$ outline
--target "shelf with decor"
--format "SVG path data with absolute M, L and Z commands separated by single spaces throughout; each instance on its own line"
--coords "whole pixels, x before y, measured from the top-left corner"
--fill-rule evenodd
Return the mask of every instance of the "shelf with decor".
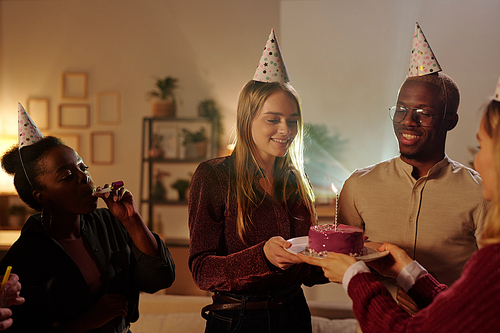
M 169 226 L 168 237 L 187 237 L 187 197 L 191 177 L 199 163 L 217 155 L 218 144 L 214 139 L 217 124 L 210 119 L 201 117 L 191 118 L 159 117 L 143 117 L 141 164 L 140 201 L 140 210 L 141 214 L 147 222 L 149 228 L 161 234 L 164 227 L 162 222 L 167 216 L 170 224 L 177 223 L 175 215 L 181 213 L 186 220 L 184 229 Z

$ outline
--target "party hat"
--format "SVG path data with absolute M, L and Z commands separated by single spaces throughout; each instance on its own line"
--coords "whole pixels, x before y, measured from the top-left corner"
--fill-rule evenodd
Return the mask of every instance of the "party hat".
M 19 102 L 18 105 L 18 120 L 19 150 L 23 147 L 28 146 L 38 141 L 44 137 L 24 108 Z
M 425 37 L 417 21 L 415 28 L 415 31 L 413 39 L 412 49 L 408 72 L 408 77 L 426 75 L 438 72 L 442 70 L 439 64 L 432 51 L 430 46 Z
M 498 83 L 497 83 L 495 92 L 493 96 L 493 99 L 496 101 L 500 102 L 500 79 L 499 77 Z
M 271 29 L 271 32 L 254 75 L 253 80 L 263 82 L 290 82 L 288 75 L 274 31 L 274 29 Z

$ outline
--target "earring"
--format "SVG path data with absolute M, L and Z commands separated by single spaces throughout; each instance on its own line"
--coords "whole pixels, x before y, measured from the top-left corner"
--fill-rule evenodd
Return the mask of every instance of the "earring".
M 46 206 L 45 205 L 42 209 L 41 214 L 41 224 L 45 231 L 51 228 L 52 220 L 52 216 L 50 208 L 48 208 L 48 226 L 47 228 L 46 224 L 44 220 L 44 217 L 47 218 L 47 214 L 44 214 L 44 212 L 46 208 Z

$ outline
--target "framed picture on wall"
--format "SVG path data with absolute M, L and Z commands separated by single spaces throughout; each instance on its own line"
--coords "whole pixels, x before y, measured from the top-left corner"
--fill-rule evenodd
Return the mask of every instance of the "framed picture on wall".
M 30 116 L 34 122 L 40 130 L 45 130 L 49 129 L 50 125 L 49 112 L 49 99 L 45 98 L 29 98 L 27 102 L 27 111 Z
M 88 104 L 60 104 L 59 109 L 59 116 L 58 118 L 60 128 L 86 128 L 90 126 L 90 108 Z
M 80 139 L 79 135 L 75 134 L 60 134 L 58 133 L 53 135 L 57 137 L 63 141 L 65 145 L 66 145 L 74 149 L 76 152 L 80 154 Z
M 86 99 L 88 96 L 88 74 L 81 72 L 64 72 L 62 75 L 62 97 L 70 99 Z
M 121 112 L 120 99 L 120 92 L 112 91 L 105 92 L 99 92 L 97 95 L 97 119 L 98 123 L 105 125 L 114 125 L 120 123 Z
M 91 150 L 91 161 L 93 164 L 106 165 L 110 165 L 114 163 L 114 132 L 109 132 L 102 131 L 98 132 L 91 132 L 91 145 L 90 143 Z

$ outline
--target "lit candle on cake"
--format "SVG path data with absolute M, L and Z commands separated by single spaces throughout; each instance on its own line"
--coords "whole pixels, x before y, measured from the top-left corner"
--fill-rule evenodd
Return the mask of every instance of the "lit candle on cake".
M 337 231 L 337 224 L 338 206 L 338 190 L 333 183 L 332 183 L 331 187 L 333 192 L 335 193 L 335 231 Z

